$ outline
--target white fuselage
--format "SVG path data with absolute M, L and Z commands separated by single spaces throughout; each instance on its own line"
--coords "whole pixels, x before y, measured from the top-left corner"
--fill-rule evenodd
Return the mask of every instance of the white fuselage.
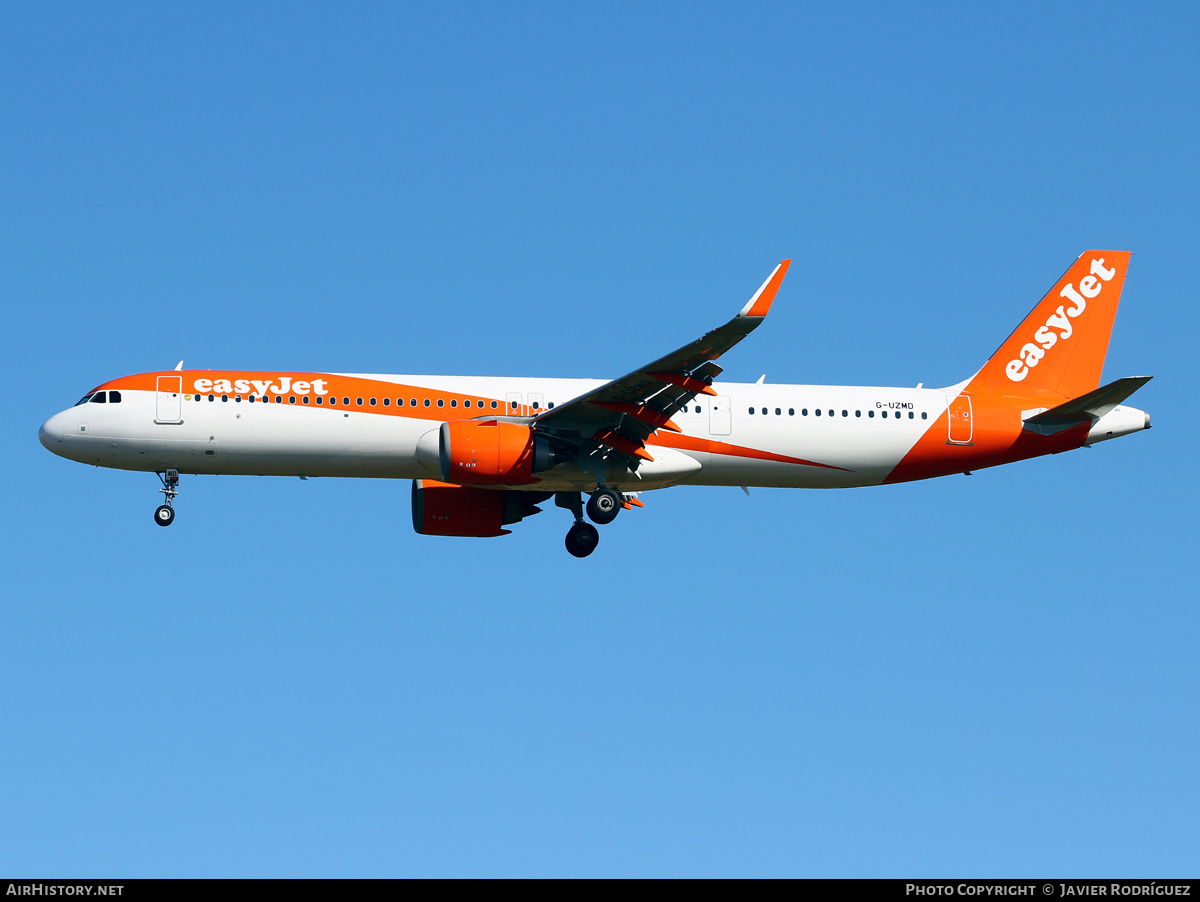
M 99 466 L 144 471 L 176 469 L 182 473 L 430 479 L 437 476 L 437 462 L 417 454 L 420 441 L 447 420 L 513 413 L 532 415 L 604 385 L 607 380 L 329 374 L 336 407 L 311 395 L 249 400 L 249 394 L 184 392 L 178 410 L 162 419 L 160 391 L 123 388 L 120 403 L 85 403 L 56 414 L 42 428 L 42 442 L 62 457 Z M 730 383 L 716 382 L 716 397 L 698 396 L 673 418 L 682 431 L 663 440 L 674 449 L 651 445 L 664 473 L 651 465 L 613 484 L 628 491 L 680 484 L 804 487 L 840 487 L 879 484 L 945 410 L 957 390 Z M 573 467 L 544 472 L 538 490 L 582 487 L 588 479 Z M 339 378 L 373 383 L 375 397 L 338 396 Z M 449 406 L 454 395 L 494 399 L 498 405 L 480 410 Z M 685 455 L 691 462 L 670 466 L 673 455 Z

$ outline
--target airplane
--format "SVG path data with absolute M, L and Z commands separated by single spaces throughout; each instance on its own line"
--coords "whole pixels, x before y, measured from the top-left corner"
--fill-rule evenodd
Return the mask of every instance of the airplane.
M 188 370 L 150 372 L 106 381 L 39 427 L 40 442 L 58 456 L 90 465 L 158 474 L 165 499 L 153 514 L 160 527 L 173 524 L 181 473 L 412 479 L 412 524 L 419 535 L 499 537 L 550 499 L 574 516 L 564 544 L 580 559 L 596 550 L 600 526 L 643 504 L 642 493 L 680 485 L 833 488 L 883 485 L 961 473 L 1074 449 L 1151 428 L 1149 414 L 1122 403 L 1153 377 L 1128 377 L 1100 386 L 1101 373 L 1131 253 L 1091 250 L 1080 256 L 976 374 L 945 388 L 867 387 L 718 382 L 722 367 L 716 361 L 759 326 L 767 315 L 791 262 L 783 260 L 733 319 L 691 343 L 615 380 Z

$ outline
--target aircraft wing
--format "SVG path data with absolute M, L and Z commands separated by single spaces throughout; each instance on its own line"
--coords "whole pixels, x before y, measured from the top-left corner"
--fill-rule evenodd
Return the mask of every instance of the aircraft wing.
M 534 429 L 567 440 L 591 440 L 603 456 L 614 454 L 636 469 L 638 460 L 654 460 L 645 449 L 645 440 L 660 428 L 678 432 L 680 428 L 669 419 L 698 394 L 716 395 L 710 384 L 723 370 L 714 361 L 753 331 L 766 316 L 791 262 L 785 259 L 775 269 L 737 315 L 728 322 L 687 345 L 639 369 L 537 416 L 533 421 Z

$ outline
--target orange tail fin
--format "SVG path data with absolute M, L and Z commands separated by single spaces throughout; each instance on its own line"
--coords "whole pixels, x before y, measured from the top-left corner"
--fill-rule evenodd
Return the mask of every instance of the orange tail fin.
M 1082 254 L 969 383 L 967 390 L 973 392 L 989 392 L 1030 397 L 1057 395 L 1070 400 L 1098 388 L 1113 325 L 1131 254 L 1125 251 L 1088 251 Z

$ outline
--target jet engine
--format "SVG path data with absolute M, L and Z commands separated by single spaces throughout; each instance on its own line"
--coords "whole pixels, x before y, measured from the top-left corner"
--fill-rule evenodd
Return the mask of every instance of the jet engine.
M 445 483 L 432 480 L 414 480 L 412 491 L 412 513 L 414 530 L 419 534 L 430 535 L 476 537 L 492 537 L 510 534 L 510 530 L 502 528 L 541 511 L 537 504 L 552 496 L 547 492 L 505 491 L 479 488 Z
M 442 423 L 439 433 L 439 456 L 441 477 L 445 482 L 466 485 L 514 485 L 531 484 L 540 481 L 534 474 L 571 459 L 573 455 L 566 449 L 557 447 L 545 436 L 537 433 L 527 425 L 493 420 L 461 420 Z

